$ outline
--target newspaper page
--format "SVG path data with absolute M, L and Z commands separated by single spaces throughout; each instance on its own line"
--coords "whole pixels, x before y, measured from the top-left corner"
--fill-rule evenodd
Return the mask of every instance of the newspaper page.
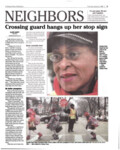
M 117 102 L 113 103 L 113 99 L 119 100 L 114 93 L 114 89 L 111 90 L 111 85 L 115 86 L 114 79 L 118 82 L 117 77 L 118 73 L 115 77 L 112 69 L 114 66 L 111 61 L 115 56 L 117 62 L 117 56 L 109 54 L 112 49 L 111 41 L 116 40 L 113 33 L 109 30 L 112 29 L 112 24 L 110 18 L 112 18 L 111 8 L 112 4 L 106 2 L 86 3 L 87 2 L 82 3 L 79 1 L 67 1 L 44 1 L 24 3 L 22 1 L 18 3 L 14 1 L 4 2 L 1 9 L 2 19 L 1 35 L 2 39 L 2 49 L 1 66 L 4 73 L 2 73 L 3 77 L 1 81 L 2 85 L 1 95 L 2 94 L 1 112 L 2 116 L 1 127 L 1 149 L 21 149 L 37 149 L 65 149 L 82 148 L 86 149 L 90 148 L 95 149 L 118 149 L 118 113 Z

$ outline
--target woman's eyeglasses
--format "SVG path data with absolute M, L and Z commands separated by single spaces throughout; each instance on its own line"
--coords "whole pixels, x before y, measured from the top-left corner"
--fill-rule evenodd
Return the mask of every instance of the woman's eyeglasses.
M 68 59 L 69 60 L 75 60 L 79 57 L 80 53 L 78 52 L 70 52 L 68 53 L 64 55 L 63 55 L 59 53 L 52 53 L 49 58 L 53 63 L 57 63 L 61 61 L 64 57 Z

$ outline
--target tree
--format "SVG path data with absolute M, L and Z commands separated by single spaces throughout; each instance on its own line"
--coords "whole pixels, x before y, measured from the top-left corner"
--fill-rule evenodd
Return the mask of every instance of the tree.
M 92 115 L 95 115 L 97 110 L 98 110 L 98 104 L 99 106 L 98 101 L 99 103 L 98 98 L 94 97 L 88 98 L 90 97 L 86 98 L 87 102 L 88 102 L 89 110 Z
M 77 110 L 78 114 L 82 115 L 86 112 L 88 111 L 88 102 L 87 101 L 83 99 L 84 100 L 81 100 L 77 102 L 78 104 L 78 109 Z
M 106 117 L 107 113 L 107 107 L 108 97 L 104 97 L 104 114 Z

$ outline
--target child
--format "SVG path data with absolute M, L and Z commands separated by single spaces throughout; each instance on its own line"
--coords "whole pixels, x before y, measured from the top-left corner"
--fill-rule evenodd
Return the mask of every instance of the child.
M 51 113 L 53 114 L 47 126 L 47 128 L 49 128 L 53 133 L 52 138 L 53 136 L 54 141 L 55 140 L 59 139 L 58 135 L 56 131 L 56 128 L 60 126 L 60 121 L 59 123 L 60 117 L 56 114 L 54 109 L 52 109 Z
M 91 115 L 87 112 L 85 112 L 84 115 L 86 117 L 87 121 L 86 129 L 90 129 L 92 137 L 91 139 L 96 139 L 96 136 L 95 129 L 98 125 L 98 123 L 96 119 L 94 117 L 90 116 Z
M 31 131 L 36 133 L 37 135 L 38 133 L 38 139 L 40 139 L 42 135 L 39 131 L 39 133 L 36 132 L 36 125 L 38 125 L 40 121 L 40 117 L 38 122 L 38 118 L 36 114 L 33 110 L 34 109 L 29 109 L 27 110 L 29 118 L 28 121 L 29 135 L 28 133 L 27 139 L 28 141 L 31 137 Z M 37 118 L 37 119 L 36 120 L 36 118 Z

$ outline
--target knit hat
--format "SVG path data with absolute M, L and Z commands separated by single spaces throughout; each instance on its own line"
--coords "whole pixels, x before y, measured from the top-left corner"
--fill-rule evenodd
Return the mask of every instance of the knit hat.
M 48 42 L 47 40 L 48 53 L 51 52 L 52 52 L 52 47 L 55 43 L 60 41 L 60 39 L 69 40 L 72 42 L 72 41 L 75 42 L 76 42 L 83 45 L 89 46 L 96 49 L 97 51 L 97 32 L 51 32 L 49 35 Z
M 89 114 L 90 113 L 86 112 L 85 111 L 84 116 L 89 116 Z
M 55 113 L 55 110 L 54 107 L 51 111 L 51 113 Z

